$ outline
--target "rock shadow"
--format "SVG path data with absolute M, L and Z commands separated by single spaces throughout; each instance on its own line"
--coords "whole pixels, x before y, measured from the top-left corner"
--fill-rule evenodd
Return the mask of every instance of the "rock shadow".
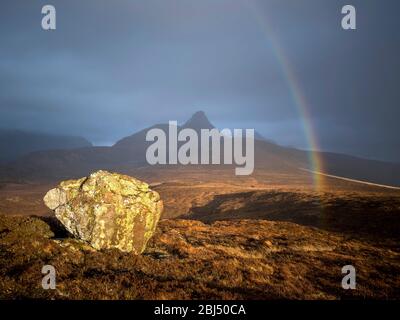
M 210 223 L 220 220 L 245 219 L 259 219 L 273 221 L 290 222 L 309 227 L 314 227 L 322 230 L 345 233 L 352 235 L 362 235 L 368 238 L 399 238 L 400 216 L 399 204 L 395 200 L 353 196 L 337 197 L 330 195 L 319 195 L 315 193 L 304 193 L 303 192 L 279 191 L 254 191 L 217 195 L 209 202 L 202 206 L 195 206 L 189 209 L 189 214 L 178 217 L 184 219 L 199 220 L 205 223 Z
M 69 238 L 73 237 L 60 221 L 55 217 L 53 216 L 35 216 L 35 218 L 37 218 L 41 220 L 46 223 L 54 234 L 54 238 L 58 239 Z

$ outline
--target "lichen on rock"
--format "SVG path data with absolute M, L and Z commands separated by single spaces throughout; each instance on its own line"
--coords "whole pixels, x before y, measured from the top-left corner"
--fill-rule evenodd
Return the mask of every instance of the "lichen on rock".
M 158 193 L 150 189 L 148 184 L 128 176 L 100 170 L 87 177 L 76 180 L 70 180 L 61 182 L 58 187 L 49 191 L 44 198 L 45 204 L 54 211 L 57 218 L 65 227 L 68 231 L 78 238 L 89 243 L 94 249 L 105 249 L 116 248 L 122 251 L 139 254 L 144 251 L 147 243 L 154 233 L 163 209 L 163 204 Z

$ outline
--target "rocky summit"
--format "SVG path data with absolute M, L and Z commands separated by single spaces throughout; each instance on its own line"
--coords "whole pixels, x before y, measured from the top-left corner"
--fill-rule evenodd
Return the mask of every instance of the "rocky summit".
M 154 233 L 163 209 L 163 204 L 158 193 L 150 189 L 148 184 L 128 176 L 104 171 L 97 171 L 89 176 L 76 180 L 70 180 L 61 182 L 58 187 L 47 192 L 44 198 L 45 204 L 54 211 L 57 218 L 69 232 L 79 239 L 88 242 L 94 249 L 105 249 L 116 248 L 125 252 L 142 253 L 145 249 L 147 243 Z

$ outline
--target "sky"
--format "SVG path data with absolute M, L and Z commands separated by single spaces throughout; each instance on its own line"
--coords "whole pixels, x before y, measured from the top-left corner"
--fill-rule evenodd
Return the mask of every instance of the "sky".
M 306 149 L 311 148 L 304 129 L 304 123 L 309 125 L 318 141 L 318 149 L 389 161 L 400 162 L 400 89 L 400 18 L 400 2 L 395 0 L 195 0 L 80 0 L 46 1 L 2 0 L 0 14 L 0 128 L 14 128 L 58 134 L 81 135 L 97 145 L 111 145 L 119 139 L 154 124 L 175 120 L 182 123 L 198 110 L 204 110 L 212 123 L 220 128 L 254 128 L 265 137 L 283 145 Z M 41 7 L 47 4 L 55 5 L 58 29 L 44 32 L 41 27 Z M 341 25 L 341 7 L 350 3 L 355 6 L 357 14 L 357 30 L 342 30 Z M 301 109 L 293 96 L 293 84 L 305 102 Z M 288 82 L 287 69 L 293 77 Z M 308 115 L 304 121 L 304 107 Z

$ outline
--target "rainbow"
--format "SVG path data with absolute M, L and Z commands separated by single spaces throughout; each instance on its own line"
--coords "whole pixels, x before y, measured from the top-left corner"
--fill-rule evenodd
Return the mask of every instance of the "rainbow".
M 302 127 L 309 147 L 308 154 L 309 161 L 313 175 L 314 188 L 317 190 L 321 189 L 323 185 L 323 164 L 321 156 L 320 156 L 318 140 L 312 123 L 312 118 L 307 100 L 297 79 L 293 68 L 283 48 L 276 37 L 270 24 L 268 16 L 258 7 L 255 0 L 247 0 L 242 3 L 247 4 L 257 23 L 260 25 L 263 32 L 266 36 L 272 48 L 274 54 L 281 68 L 287 83 L 293 100 L 302 123 Z

